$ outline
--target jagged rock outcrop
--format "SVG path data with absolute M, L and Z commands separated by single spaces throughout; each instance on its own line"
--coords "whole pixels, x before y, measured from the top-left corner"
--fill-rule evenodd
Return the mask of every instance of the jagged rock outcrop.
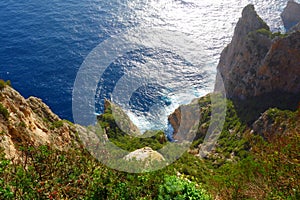
M 294 32 L 287 35 L 274 34 L 269 31 L 269 28 L 256 13 L 252 5 L 248 5 L 243 11 L 242 17 L 237 24 L 232 41 L 223 51 L 221 55 L 219 64 L 217 69 L 223 80 L 227 97 L 234 99 L 242 99 L 259 96 L 265 94 L 275 92 L 284 92 L 294 94 L 300 94 L 300 32 Z M 220 78 L 216 83 L 215 90 L 218 91 L 220 87 Z
M 254 5 L 249 5 L 243 9 L 242 16 L 238 22 L 234 32 L 233 38 L 231 42 L 223 51 L 220 58 L 219 64 L 217 68 L 223 80 L 226 92 L 227 97 L 234 97 L 243 98 L 248 95 L 245 89 L 251 87 L 252 89 L 255 87 L 252 83 L 256 80 L 255 73 L 257 68 L 261 63 L 262 59 L 266 56 L 269 49 L 271 45 L 271 39 L 266 35 L 257 32 L 257 30 L 269 30 L 269 28 L 266 24 L 257 14 L 254 9 Z M 217 78 L 216 87 L 217 92 L 221 86 L 221 81 Z
M 196 136 L 196 132 L 197 132 L 201 115 L 199 103 L 198 104 L 199 99 L 195 99 L 189 104 L 180 106 L 180 107 L 176 109 L 173 113 L 169 115 L 168 120 L 168 121 L 172 126 L 174 130 L 173 133 L 173 139 L 179 141 L 193 141 L 193 140 Z
M 123 131 L 125 133 L 129 135 L 136 136 L 141 136 L 140 130 L 138 128 L 130 119 L 128 115 L 122 110 L 122 108 L 117 105 L 106 99 L 105 98 L 104 106 L 104 110 L 105 110 L 104 114 L 106 113 L 112 115 L 115 122 L 119 129 Z M 98 116 L 99 121 L 100 120 L 104 117 L 102 113 L 101 115 Z
M 8 118 L 3 117 L 0 113 L 0 147 L 3 147 L 7 158 L 20 158 L 21 152 L 19 151 L 20 147 L 30 145 L 34 146 L 45 145 L 50 145 L 61 150 L 69 148 L 74 140 L 76 131 L 75 127 L 68 123 L 61 120 L 58 116 L 53 113 L 47 105 L 43 103 L 41 99 L 33 97 L 26 99 L 11 87 L 7 86 L 0 91 L 0 102 L 9 114 Z
M 281 15 L 282 20 L 287 31 L 288 31 L 294 26 L 298 23 L 300 22 L 300 4 L 299 4 L 292 0 L 289 0 L 286 7 L 285 8 Z
M 275 108 L 271 108 L 266 111 L 261 115 L 259 119 L 254 122 L 252 126 L 253 130 L 252 129 L 253 133 L 257 134 L 268 140 L 274 138 L 274 136 L 278 135 L 295 134 L 300 133 L 300 112 L 284 111 Z

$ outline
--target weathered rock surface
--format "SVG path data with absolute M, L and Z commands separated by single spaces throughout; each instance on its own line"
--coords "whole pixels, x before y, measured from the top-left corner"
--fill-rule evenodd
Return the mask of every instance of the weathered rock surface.
M 299 94 L 300 90 L 300 32 L 294 32 L 285 36 L 276 36 L 270 32 L 268 27 L 256 13 L 253 6 L 249 4 L 243 11 L 242 17 L 237 24 L 232 41 L 222 52 L 219 64 L 217 69 L 223 80 L 227 97 L 234 99 L 244 99 L 248 97 L 253 97 L 262 95 L 267 93 L 278 92 L 283 92 L 295 94 Z M 218 91 L 220 86 L 220 80 L 217 80 L 215 90 Z
M 125 133 L 129 135 L 136 136 L 141 136 L 140 130 L 138 128 L 130 119 L 128 115 L 122 110 L 122 108 L 106 99 L 105 100 L 105 105 L 104 103 L 105 113 L 107 113 L 112 114 L 115 122 L 118 127 Z M 99 115 L 97 119 L 101 119 L 103 115 Z
M 153 150 L 149 147 L 144 147 L 144 148 L 136 150 L 130 153 L 123 158 L 126 160 L 133 160 L 150 162 L 157 161 L 163 161 L 165 160 L 163 156 L 159 153 L 158 152 Z
M 169 122 L 172 126 L 174 130 L 173 132 L 173 136 L 174 140 L 181 141 L 189 141 L 191 142 L 196 137 L 196 133 L 198 129 L 199 123 L 201 116 L 200 108 L 198 103 L 199 99 L 194 99 L 191 103 L 187 105 L 183 105 L 176 109 L 173 113 L 169 115 L 168 120 Z
M 300 22 L 300 4 L 299 4 L 292 0 L 288 1 L 287 5 L 284 10 L 282 14 L 281 13 L 281 17 L 283 21 L 285 27 L 287 31 L 289 30 L 298 23 Z
M 50 145 L 61 150 L 68 148 L 74 140 L 76 131 L 75 127 L 62 120 L 50 110 L 50 108 L 39 99 L 34 97 L 31 97 L 25 100 L 19 93 L 7 85 L 3 90 L 0 91 L 0 102 L 9 113 L 8 119 L 5 119 L 0 113 L 0 147 L 3 147 L 7 158 L 19 158 L 21 154 L 20 147 L 30 145 L 34 146 L 45 145 Z
M 264 138 L 267 139 L 271 139 L 275 136 L 277 135 L 296 134 L 300 132 L 300 111 L 298 114 L 290 111 L 283 111 L 273 108 L 272 108 L 263 113 L 258 120 L 256 120 L 252 126 L 253 130 L 254 133 L 260 135 Z

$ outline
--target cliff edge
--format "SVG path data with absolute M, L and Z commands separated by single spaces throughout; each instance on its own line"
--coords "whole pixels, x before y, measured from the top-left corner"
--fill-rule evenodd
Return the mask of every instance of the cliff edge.
M 233 38 L 230 44 L 222 52 L 217 69 L 223 80 L 225 87 L 227 97 L 231 99 L 242 100 L 254 97 L 258 97 L 266 94 L 279 93 L 286 93 L 299 96 L 300 90 L 300 31 L 295 31 L 288 34 L 272 33 L 267 25 L 256 13 L 253 5 L 249 5 L 243 9 L 242 19 L 241 17 L 235 29 Z M 215 91 L 219 91 L 221 80 L 216 80 Z
M 7 158 L 21 158 L 21 153 L 20 148 L 27 146 L 49 145 L 61 150 L 69 148 L 75 140 L 76 128 L 69 123 L 60 119 L 57 115 L 53 113 L 47 105 L 42 102 L 42 100 L 35 97 L 30 97 L 26 99 L 10 86 L 5 86 L 0 91 L 0 104 L 1 108 L 0 119 L 0 147 L 4 148 L 5 153 Z

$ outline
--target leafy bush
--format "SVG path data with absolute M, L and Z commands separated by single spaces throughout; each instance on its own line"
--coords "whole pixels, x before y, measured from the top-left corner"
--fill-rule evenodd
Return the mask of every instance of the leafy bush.
M 10 80 L 8 80 L 5 82 L 4 80 L 0 79 L 0 90 L 3 90 L 5 88 L 3 87 L 10 86 L 11 86 L 11 84 Z
M 59 128 L 63 126 L 64 124 L 63 120 L 58 120 L 60 121 L 56 121 L 51 124 L 50 129 L 53 130 L 56 128 Z
M 212 198 L 208 195 L 206 191 L 195 184 L 195 183 L 188 180 L 183 179 L 179 178 L 176 176 L 166 176 L 164 184 L 159 187 L 159 191 L 158 198 L 160 200 L 186 200 L 184 199 L 191 200 L 211 200 Z
M 272 39 L 275 39 L 273 38 L 278 37 L 283 38 L 287 36 L 287 34 L 283 34 L 280 32 L 276 32 L 274 33 L 269 30 L 263 28 L 256 31 L 256 32 L 264 35 Z
M 7 120 L 9 117 L 9 113 L 7 109 L 0 103 L 0 113 L 4 118 L 5 119 Z
M 8 80 L 6 81 L 6 85 L 11 87 L 11 82 L 12 81 Z

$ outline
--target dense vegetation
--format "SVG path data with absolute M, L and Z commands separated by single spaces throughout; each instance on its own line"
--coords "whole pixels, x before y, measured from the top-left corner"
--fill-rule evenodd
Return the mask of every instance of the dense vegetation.
M 6 121 L 9 117 L 9 113 L 7 109 L 0 103 L 0 116 L 1 114 Z
M 266 113 L 268 119 L 272 125 L 268 133 L 261 136 L 252 133 L 250 127 L 244 122 L 240 118 L 233 102 L 227 101 L 227 113 L 224 127 L 216 148 L 210 156 L 202 159 L 190 153 L 186 152 L 175 162 L 164 169 L 152 172 L 137 174 L 132 174 L 118 171 L 108 168 L 96 160 L 83 148 L 74 147 L 66 151 L 60 151 L 49 146 L 36 147 L 23 145 L 19 147 L 23 154 L 23 160 L 7 160 L 2 152 L 0 156 L 0 199 L 145 199 L 213 199 L 217 196 L 222 199 L 300 199 L 300 133 L 299 126 L 300 110 L 294 112 L 275 109 L 269 109 Z M 138 138 L 127 135 L 117 128 L 111 113 L 107 112 L 100 119 L 100 124 L 108 130 L 109 139 L 120 147 L 129 151 L 149 146 L 156 150 L 169 143 L 161 131 L 155 132 L 151 138 Z M 203 107 L 202 112 L 201 125 L 190 151 L 196 150 L 203 140 L 205 128 L 210 119 L 210 99 L 206 97 L 199 100 L 199 104 Z M 61 121 L 53 123 L 53 128 L 61 126 Z

